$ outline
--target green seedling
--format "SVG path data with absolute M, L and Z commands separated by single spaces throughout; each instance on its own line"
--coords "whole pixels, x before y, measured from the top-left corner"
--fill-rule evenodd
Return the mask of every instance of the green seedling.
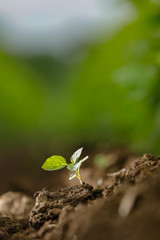
M 82 185 L 82 179 L 80 173 L 80 169 L 81 165 L 84 161 L 88 159 L 88 156 L 87 156 L 81 160 L 79 160 L 80 156 L 82 152 L 83 148 L 80 148 L 71 156 L 70 161 L 72 163 L 67 164 L 66 159 L 64 157 L 57 155 L 52 156 L 46 160 L 42 166 L 42 169 L 49 171 L 57 170 L 61 169 L 65 167 L 67 167 L 67 169 L 71 171 L 75 171 L 75 174 L 71 174 L 69 178 L 69 180 L 71 180 L 77 177 Z

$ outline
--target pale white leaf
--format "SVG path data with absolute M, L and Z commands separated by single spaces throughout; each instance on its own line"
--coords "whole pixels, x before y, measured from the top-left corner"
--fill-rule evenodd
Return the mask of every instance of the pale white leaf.
M 82 152 L 83 148 L 83 147 L 79 149 L 71 156 L 71 162 L 76 163 L 78 160 Z
M 76 174 L 72 175 L 70 175 L 69 180 L 71 180 L 75 178 L 76 176 Z

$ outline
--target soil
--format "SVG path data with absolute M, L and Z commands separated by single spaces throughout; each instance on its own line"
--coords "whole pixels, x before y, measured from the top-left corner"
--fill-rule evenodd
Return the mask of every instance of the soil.
M 140 239 L 148 240 L 152 239 L 156 240 L 160 240 L 160 157 L 155 157 L 150 154 L 146 154 L 142 157 L 136 158 L 132 156 L 120 162 L 116 161 L 104 170 L 89 167 L 81 171 L 86 182 L 88 172 L 88 182 L 92 182 L 92 185 L 85 183 L 78 185 L 62 188 L 54 192 L 50 192 L 45 188 L 35 193 L 34 197 L 28 196 L 23 193 L 17 192 L 8 192 L 0 196 L 0 239 L 28 240 L 30 239 L 55 240 L 95 240 L 99 239 L 120 240 L 124 239 L 135 240 Z

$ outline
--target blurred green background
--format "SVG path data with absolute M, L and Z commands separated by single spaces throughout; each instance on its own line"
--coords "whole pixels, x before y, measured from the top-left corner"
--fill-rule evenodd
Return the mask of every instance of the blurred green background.
M 52 54 L 45 52 L 36 53 L 30 49 L 29 54 L 23 53 L 23 46 L 20 54 L 10 50 L 5 43 L 2 32 L 0 40 L 1 45 L 0 54 L 0 130 L 1 154 L 5 153 L 1 158 L 5 159 L 6 152 L 11 160 L 14 152 L 23 150 L 31 152 L 33 158 L 40 159 L 40 163 L 33 162 L 34 169 L 50 154 L 56 153 L 63 154 L 69 154 L 78 147 L 93 148 L 99 144 L 103 144 L 109 147 L 122 146 L 134 152 L 141 154 L 145 152 L 150 152 L 154 154 L 159 154 L 160 144 L 160 49 L 160 2 L 151 0 L 135 1 L 123 1 L 115 2 L 113 10 L 119 8 L 120 4 L 129 5 L 134 14 L 120 25 L 114 22 L 114 16 L 108 29 L 104 23 L 98 29 L 85 40 L 63 54 L 63 48 L 60 55 Z M 25 166 L 22 153 L 19 159 Z

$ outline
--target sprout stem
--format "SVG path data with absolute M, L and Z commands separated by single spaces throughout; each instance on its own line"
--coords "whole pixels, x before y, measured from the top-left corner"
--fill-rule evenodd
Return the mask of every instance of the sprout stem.
M 78 180 L 79 178 L 80 184 L 84 184 L 82 182 L 82 179 L 78 170 L 76 170 L 77 176 Z

